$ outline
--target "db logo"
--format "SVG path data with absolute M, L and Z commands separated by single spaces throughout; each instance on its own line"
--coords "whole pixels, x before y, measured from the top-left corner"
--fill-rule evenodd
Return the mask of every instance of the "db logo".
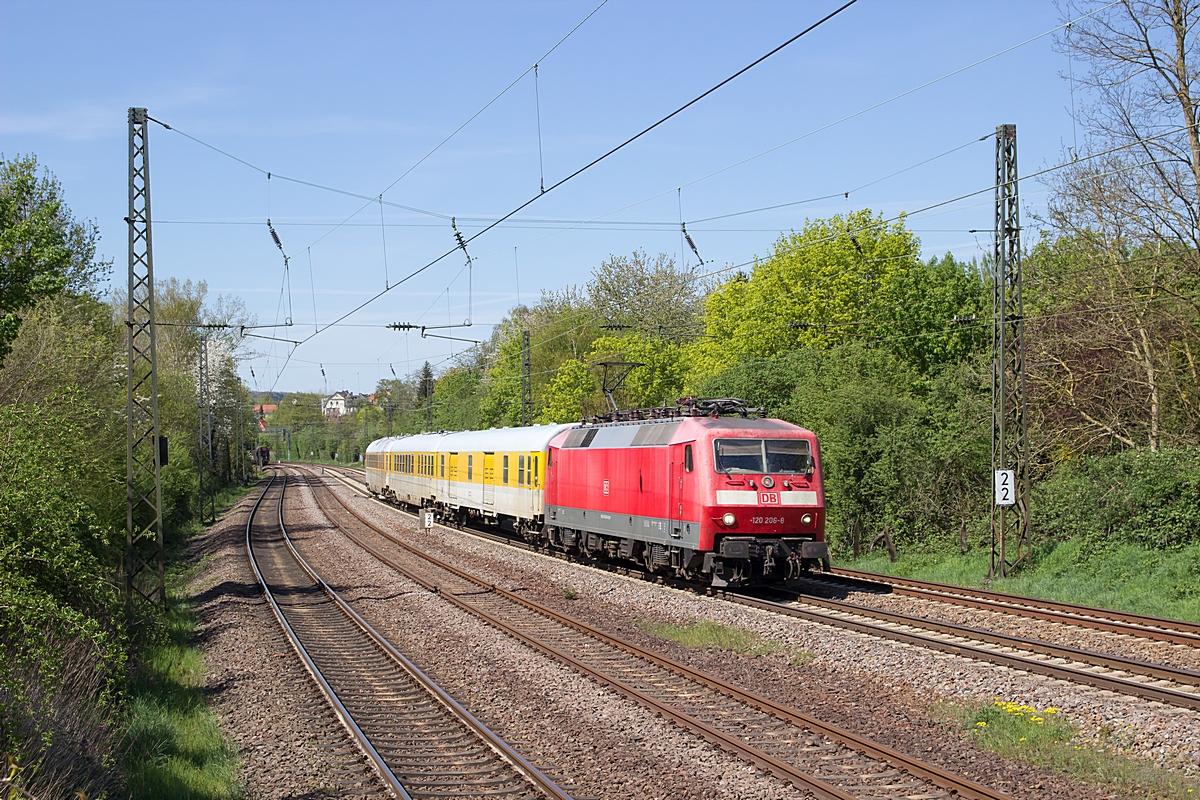
M 603 495 L 609 495 L 610 489 L 610 484 L 609 480 L 603 480 Z
M 759 495 L 759 502 L 764 505 L 771 504 L 779 504 L 779 494 L 775 492 L 761 492 Z

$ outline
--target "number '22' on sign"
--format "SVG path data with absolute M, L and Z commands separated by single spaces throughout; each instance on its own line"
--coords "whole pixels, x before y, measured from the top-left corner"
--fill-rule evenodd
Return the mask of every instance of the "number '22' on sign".
M 1015 471 L 1010 469 L 997 469 L 994 474 L 994 496 L 996 505 L 1005 506 L 1015 505 Z

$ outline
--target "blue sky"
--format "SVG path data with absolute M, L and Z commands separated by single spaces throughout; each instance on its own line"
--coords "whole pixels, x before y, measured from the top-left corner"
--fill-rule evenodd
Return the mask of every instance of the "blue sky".
M 532 302 L 541 290 L 585 283 L 592 268 L 611 253 L 681 253 L 678 223 L 832 194 L 837 198 L 687 226 L 703 258 L 715 269 L 768 253 L 780 232 L 801 227 L 806 219 L 868 207 L 890 216 L 984 188 L 993 183 L 994 143 L 976 141 L 1002 123 L 1017 123 L 1021 172 L 1058 163 L 1074 138 L 1067 60 L 1048 36 L 843 122 L 837 121 L 1050 30 L 1061 22 L 1052 2 L 859 0 L 856 5 L 614 156 L 529 206 L 519 217 L 472 242 L 470 282 L 457 252 L 296 349 L 281 373 L 288 345 L 251 339 L 241 374 L 257 389 L 370 391 L 377 379 L 443 361 L 462 346 L 385 329 L 387 322 L 443 324 L 473 319 L 479 339 L 519 300 Z M 146 106 L 153 117 L 265 170 L 374 198 L 537 60 L 596 7 L 600 0 L 549 2 L 327 3 L 27 3 L 0 0 L 0 153 L 33 153 L 60 178 L 75 214 L 97 220 L 119 281 L 124 281 L 128 106 Z M 454 246 L 450 215 L 467 236 L 539 193 L 540 174 L 535 89 L 532 72 L 384 195 L 384 201 L 434 213 L 404 211 L 379 204 L 272 178 L 156 125 L 150 132 L 156 274 L 207 282 L 211 294 L 239 295 L 263 325 L 291 320 L 277 335 L 299 341 L 380 291 L 391 284 Z M 549 186 L 837 8 L 838 2 L 651 3 L 610 0 L 539 65 L 537 85 L 545 182 Z M 990 248 L 991 196 L 984 195 L 908 219 L 928 255 L 950 252 L 968 259 Z M 283 261 L 265 226 L 270 216 L 291 259 L 291 291 L 283 291 Z M 1046 194 L 1032 181 L 1022 188 L 1025 209 L 1041 208 Z M 960 150 L 849 195 L 839 195 L 961 146 Z

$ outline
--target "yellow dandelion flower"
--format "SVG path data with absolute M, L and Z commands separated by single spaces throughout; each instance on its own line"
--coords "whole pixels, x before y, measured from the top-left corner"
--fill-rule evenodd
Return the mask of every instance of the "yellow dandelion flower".
M 986 721 L 980 721 L 976 723 L 977 728 L 978 727 L 986 727 L 987 725 Z
M 1027 740 L 1026 737 L 1020 737 L 1019 741 L 1023 742 Z

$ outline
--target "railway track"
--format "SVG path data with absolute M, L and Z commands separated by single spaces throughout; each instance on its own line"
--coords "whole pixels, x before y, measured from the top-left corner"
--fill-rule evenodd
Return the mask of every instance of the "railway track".
M 822 580 L 840 588 L 856 588 L 948 603 L 956 605 L 1090 628 L 1102 631 L 1196 647 L 1200 647 L 1200 624 L 1026 597 L 984 590 L 889 576 L 839 568 L 835 568 L 829 576 L 822 576 Z
M 736 593 L 716 592 L 717 596 L 735 603 L 824 624 L 833 624 L 859 632 L 888 638 L 939 651 L 1009 667 L 1183 708 L 1200 710 L 1200 672 L 1147 662 L 980 629 L 795 593 L 793 605 Z
M 283 505 L 289 476 L 273 476 L 254 506 L 246 525 L 246 549 L 254 572 L 279 623 L 323 695 L 388 789 L 403 800 L 451 797 L 551 798 L 570 800 L 569 796 L 496 736 L 397 651 L 314 572 L 295 549 L 284 524 Z M 273 512 L 274 522 L 263 520 Z
M 389 567 L 485 622 L 701 736 L 706 740 L 819 797 L 840 800 L 875 798 L 1002 798 L 1002 794 L 885 747 L 679 663 L 479 579 L 424 552 L 363 517 L 314 475 L 312 488 L 318 507 L 345 536 Z
M 1182 708 L 1200 710 L 1200 672 L 960 625 L 799 593 L 789 593 L 798 605 L 781 603 L 743 593 L 713 590 L 715 596 L 733 603 L 890 639 L 930 649 Z M 538 552 L 546 551 L 502 535 L 474 529 L 470 533 Z M 640 570 L 622 570 L 629 574 L 644 575 Z M 366 492 L 356 485 L 350 486 L 357 491 Z

